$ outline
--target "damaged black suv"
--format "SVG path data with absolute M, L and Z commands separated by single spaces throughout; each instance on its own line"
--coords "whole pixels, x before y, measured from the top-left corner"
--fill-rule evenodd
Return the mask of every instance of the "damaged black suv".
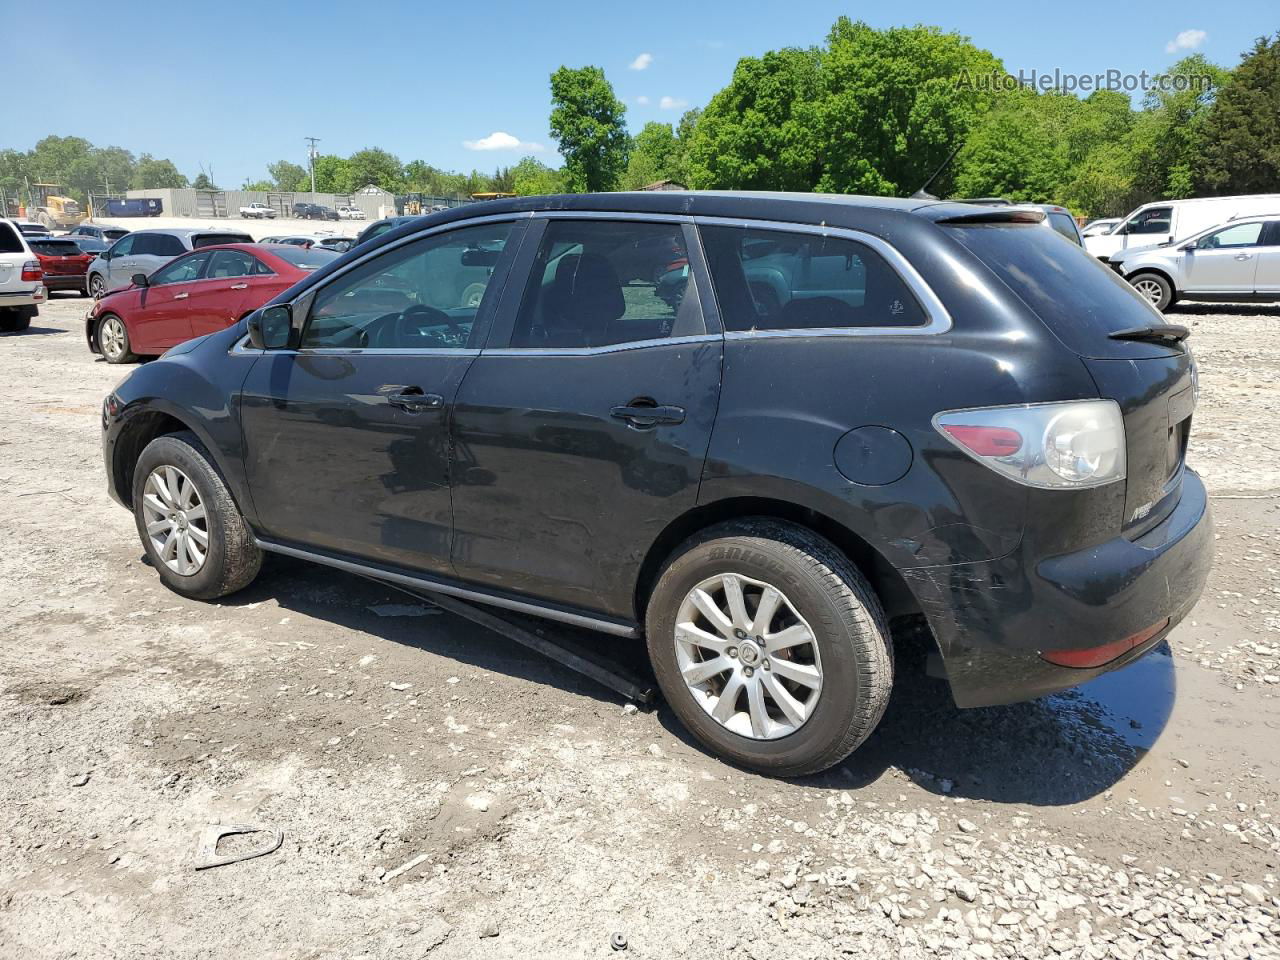
M 342 256 L 234 327 L 187 343 L 132 373 L 104 402 L 103 447 L 111 495 L 134 512 L 143 546 L 165 584 L 183 595 L 211 600 L 246 586 L 270 551 L 627 637 L 644 637 L 664 697 L 700 742 L 736 764 L 779 775 L 802 775 L 840 762 L 872 732 L 885 707 L 895 675 L 890 620 L 926 623 L 955 702 L 964 708 L 1040 696 L 1128 663 L 1154 647 L 1197 601 L 1210 565 L 1212 533 L 1204 486 L 1183 461 L 1196 398 L 1195 370 L 1182 328 L 1169 325 L 1120 278 L 1046 226 L 1040 211 L 906 200 L 778 194 L 648 193 L 498 200 L 415 219 Z

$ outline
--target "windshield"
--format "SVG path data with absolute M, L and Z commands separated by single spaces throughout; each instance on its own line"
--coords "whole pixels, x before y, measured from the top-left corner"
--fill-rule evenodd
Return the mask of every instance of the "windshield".
M 301 269 L 309 271 L 317 269 L 331 262 L 339 255 L 335 252 L 318 247 L 307 248 L 289 246 L 276 249 L 272 251 L 275 255 Z
M 1001 224 L 948 225 L 948 232 L 968 248 L 1073 350 L 1086 357 L 1104 357 L 1118 354 L 1108 339 L 1110 333 L 1164 323 L 1163 318 L 1122 278 L 1090 254 L 1039 224 Z

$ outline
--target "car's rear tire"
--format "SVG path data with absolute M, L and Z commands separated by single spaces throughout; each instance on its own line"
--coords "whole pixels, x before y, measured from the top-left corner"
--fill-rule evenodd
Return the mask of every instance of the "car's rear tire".
M 1137 273 L 1128 278 L 1131 285 L 1160 312 L 1166 311 L 1175 301 L 1175 291 L 1168 279 L 1161 274 L 1155 272 L 1148 271 Z
M 94 274 L 90 276 L 88 283 L 88 289 L 89 295 L 96 299 L 100 299 L 106 292 L 105 279 L 100 275 Z
M 183 596 L 203 600 L 215 599 L 243 589 L 257 576 L 263 556 L 221 476 L 213 466 L 209 454 L 194 433 L 185 431 L 156 438 L 144 449 L 135 466 L 132 495 L 136 526 L 146 554 L 165 585 Z
M 97 331 L 97 341 L 102 355 L 109 364 L 120 364 L 137 361 L 137 357 L 132 351 L 127 326 L 117 314 L 107 313 L 99 319 Z
M 32 317 L 36 315 L 35 308 L 12 308 L 0 309 L 0 332 L 23 332 L 29 328 Z
M 767 518 L 753 518 L 712 527 L 680 546 L 659 577 L 646 609 L 648 651 L 661 689 L 676 714 L 699 742 L 732 763 L 770 775 L 789 777 L 815 773 L 841 762 L 867 738 L 883 716 L 893 682 L 893 661 L 889 629 L 880 602 L 864 577 L 835 545 L 805 528 Z

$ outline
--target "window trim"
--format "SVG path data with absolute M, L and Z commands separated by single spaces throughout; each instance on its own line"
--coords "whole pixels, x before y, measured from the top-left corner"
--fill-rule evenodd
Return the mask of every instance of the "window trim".
M 725 329 L 723 335 L 726 340 L 752 340 L 765 338 L 852 337 L 878 337 L 931 336 L 947 333 L 953 325 L 952 318 L 940 299 L 914 267 L 894 246 L 881 238 L 855 229 L 780 221 L 766 221 L 734 218 L 697 216 L 692 218 L 696 226 L 730 226 L 787 233 L 801 233 L 846 239 L 862 244 L 880 255 L 916 298 L 928 319 L 926 324 L 911 327 L 895 326 L 878 326 L 795 328 L 733 331 Z M 712 282 L 712 296 L 716 293 Z

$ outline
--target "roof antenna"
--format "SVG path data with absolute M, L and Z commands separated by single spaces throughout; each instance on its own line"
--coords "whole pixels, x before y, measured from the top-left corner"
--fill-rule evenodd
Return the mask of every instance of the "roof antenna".
M 963 144 L 961 146 L 957 146 L 940 166 L 918 190 L 910 196 L 910 199 L 923 200 L 938 200 L 939 198 L 927 192 L 927 188 L 931 186 L 934 182 L 948 167 L 962 148 Z

